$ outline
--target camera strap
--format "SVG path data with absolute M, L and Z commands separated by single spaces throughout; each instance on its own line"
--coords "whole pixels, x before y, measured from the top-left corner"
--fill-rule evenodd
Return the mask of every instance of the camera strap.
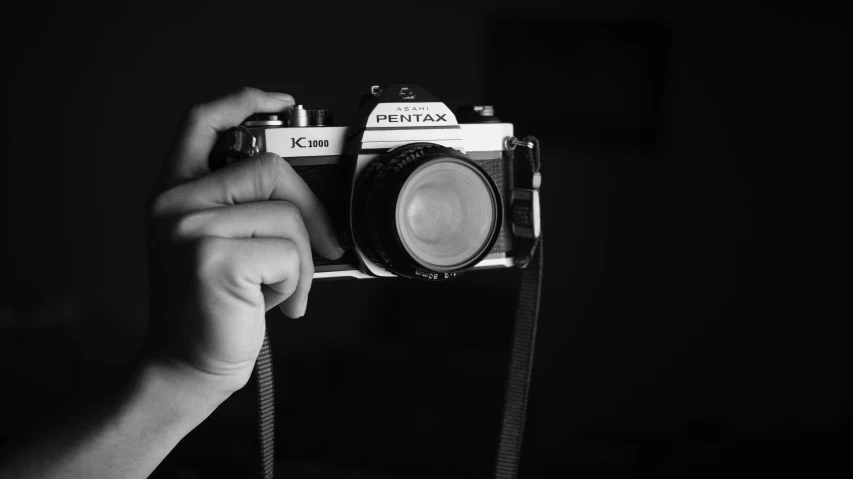
M 266 479 L 274 479 L 274 471 L 275 439 L 275 405 L 271 347 L 269 337 L 269 330 L 267 327 L 262 346 L 255 367 L 255 375 L 257 391 L 258 436 L 259 442 L 261 465 L 261 478 Z
M 525 148 L 525 162 L 516 165 L 519 170 L 510 200 L 512 227 L 515 244 L 515 265 L 522 269 L 519 286 L 519 293 L 511 344 L 511 349 L 495 471 L 495 479 L 515 479 L 518 471 L 532 370 L 535 341 L 540 304 L 543 266 L 543 248 L 539 194 L 541 179 L 540 169 L 541 163 L 539 142 L 535 137 L 529 136 L 521 140 L 508 137 L 506 147 L 511 152 L 520 146 Z M 274 479 L 275 429 L 274 389 L 271 347 L 267 330 L 255 367 L 255 379 L 257 391 L 258 434 L 261 463 L 261 478 Z
M 515 243 L 516 266 L 522 268 L 514 329 L 512 336 L 508 376 L 506 382 L 502 421 L 495 470 L 495 479 L 516 479 L 521 452 L 528 397 L 532 373 L 534 350 L 540 303 L 543 267 L 543 247 L 539 193 L 541 182 L 540 168 L 541 164 L 539 142 L 535 137 L 529 136 L 520 141 L 514 138 L 508 139 L 508 149 L 512 150 L 516 146 L 524 146 L 526 162 L 520 162 L 515 165 L 519 170 L 510 203 L 512 224 Z

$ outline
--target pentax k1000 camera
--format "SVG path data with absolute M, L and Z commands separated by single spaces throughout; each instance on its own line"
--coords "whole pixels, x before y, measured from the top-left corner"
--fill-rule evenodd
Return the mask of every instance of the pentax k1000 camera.
M 373 88 L 361 101 L 351 126 L 334 126 L 332 110 L 309 110 L 299 105 L 278 114 L 256 114 L 222 136 L 211 160 L 212 168 L 262 152 L 272 152 L 287 160 L 325 206 L 349 251 L 335 262 L 315 256 L 315 279 L 342 276 L 365 277 L 402 277 L 444 281 L 468 270 L 515 266 L 514 244 L 519 237 L 533 238 L 539 235 L 538 183 L 533 189 L 515 188 L 513 149 L 520 143 L 513 135 L 513 124 L 500 121 L 490 106 L 461 106 L 455 113 L 427 91 L 414 84 L 394 84 Z

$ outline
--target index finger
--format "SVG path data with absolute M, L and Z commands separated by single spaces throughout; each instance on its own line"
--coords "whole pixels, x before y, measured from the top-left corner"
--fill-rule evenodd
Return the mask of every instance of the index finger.
M 335 230 L 327 210 L 304 181 L 283 158 L 271 153 L 264 153 L 255 157 L 233 163 L 192 181 L 186 182 L 168 190 L 155 199 L 151 208 L 151 216 L 162 219 L 175 218 L 181 215 L 213 208 L 273 200 L 287 201 L 296 205 L 306 225 L 313 251 L 329 259 L 338 259 L 344 252 L 337 239 Z
M 270 93 L 257 89 L 248 87 L 210 102 L 197 105 L 188 110 L 183 121 L 164 169 L 162 189 L 167 189 L 177 184 L 200 176 L 209 172 L 208 157 L 216 142 L 218 134 L 239 125 L 248 117 L 257 113 L 274 113 L 283 111 L 293 106 L 294 100 L 292 96 L 282 93 Z

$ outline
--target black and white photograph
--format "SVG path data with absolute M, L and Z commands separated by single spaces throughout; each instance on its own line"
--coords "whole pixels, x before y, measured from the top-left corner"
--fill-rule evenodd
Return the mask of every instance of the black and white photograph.
M 853 129 L 853 19 L 842 2 L 676 2 L 496 0 L 188 2 L 12 2 L 4 6 L 3 41 L 6 87 L 5 221 L 0 301 L 0 479 L 320 479 L 853 477 L 853 332 L 826 239 L 850 219 L 840 206 Z

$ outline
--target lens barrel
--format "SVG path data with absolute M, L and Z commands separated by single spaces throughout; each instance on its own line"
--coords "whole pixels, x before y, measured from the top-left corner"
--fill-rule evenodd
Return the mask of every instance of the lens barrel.
M 488 174 L 474 162 L 459 151 L 431 143 L 412 143 L 388 152 L 371 162 L 360 175 L 354 192 L 352 208 L 352 222 L 354 237 L 361 251 L 375 263 L 398 276 L 434 280 L 449 279 L 479 263 L 490 251 L 499 235 L 503 212 L 498 188 Z

